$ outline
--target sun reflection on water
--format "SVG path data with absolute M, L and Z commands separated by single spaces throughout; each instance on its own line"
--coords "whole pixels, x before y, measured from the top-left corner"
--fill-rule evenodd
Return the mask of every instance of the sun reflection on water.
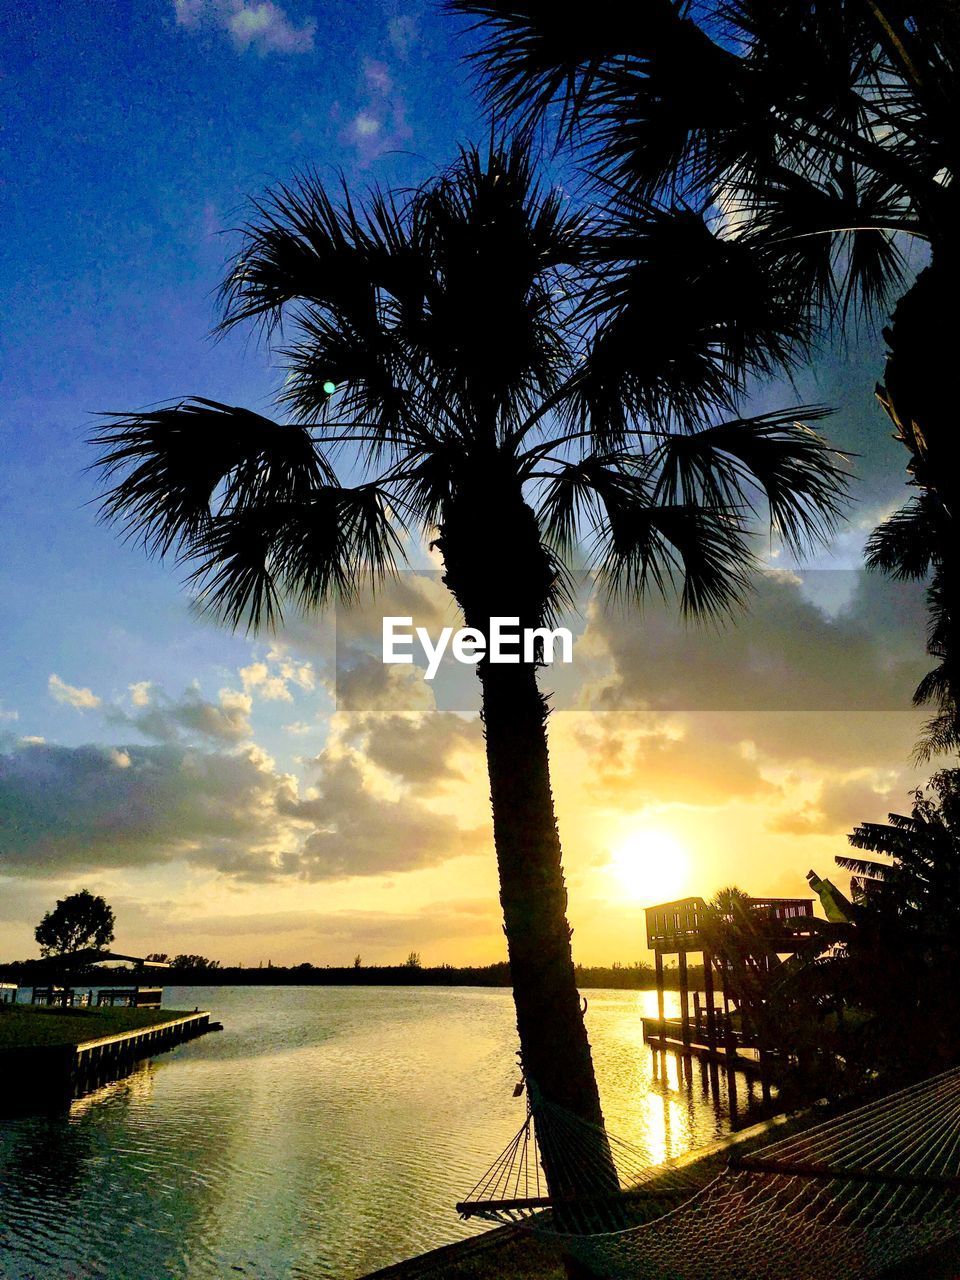
M 267 1280 L 332 1280 L 367 1272 L 480 1229 L 458 1221 L 453 1207 L 522 1124 L 526 1100 L 514 1098 L 516 1031 L 511 995 L 501 989 L 235 988 L 167 993 L 170 1008 L 212 1003 L 227 1029 L 159 1057 L 142 1070 L 73 1104 L 68 1114 L 0 1119 L 0 1222 L 4 1232 L 3 1280 L 62 1280 L 84 1274 L 111 1280 L 217 1280 L 236 1271 Z M 672 1054 L 658 1067 L 642 1037 L 642 1015 L 656 1012 L 655 994 L 620 991 L 588 991 L 587 1021 L 608 1129 L 641 1150 L 652 1165 L 711 1141 L 727 1127 L 730 1103 L 723 1086 L 715 1097 L 698 1067 L 685 1079 Z M 748 1090 L 739 1083 L 733 1097 L 740 1114 L 749 1106 Z M 675 993 L 667 993 L 667 1014 L 677 1008 Z

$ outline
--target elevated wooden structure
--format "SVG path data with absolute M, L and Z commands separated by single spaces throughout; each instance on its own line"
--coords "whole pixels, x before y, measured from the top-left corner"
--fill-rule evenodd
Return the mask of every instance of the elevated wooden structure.
M 701 897 L 691 897 L 646 908 L 647 947 L 654 952 L 658 1010 L 657 1019 L 644 1019 L 644 1040 L 657 1052 L 671 1051 L 687 1058 L 695 1057 L 764 1077 L 764 1050 L 746 1027 L 737 1024 L 734 1014 L 739 1002 L 731 966 L 713 951 L 710 925 L 717 917 Z M 782 957 L 822 948 L 822 934 L 815 928 L 812 898 L 747 898 L 741 904 L 746 921 L 754 918 L 763 925 L 756 935 L 763 939 L 763 950 L 752 954 L 753 963 L 769 967 Z M 674 955 L 678 958 L 679 1018 L 665 1017 L 665 957 Z M 689 955 L 702 956 L 702 989 L 691 989 Z

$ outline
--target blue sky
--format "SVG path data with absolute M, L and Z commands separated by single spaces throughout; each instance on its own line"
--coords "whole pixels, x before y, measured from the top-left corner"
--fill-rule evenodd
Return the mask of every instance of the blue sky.
M 126 944 L 226 953 L 226 958 L 338 959 L 361 946 L 385 957 L 420 948 L 427 958 L 498 958 L 500 947 L 478 732 L 422 703 L 423 689 L 357 687 L 352 708 L 333 720 L 323 667 L 330 654 L 330 630 L 301 624 L 272 643 L 229 634 L 193 616 L 174 570 L 151 562 L 97 523 L 87 435 L 96 411 L 132 409 L 190 393 L 268 411 L 276 376 L 265 353 L 241 334 L 213 344 L 214 294 L 247 198 L 308 164 L 331 178 L 340 167 L 350 185 L 405 185 L 421 180 L 485 127 L 459 56 L 470 43 L 433 4 L 223 0 L 16 4 L 2 0 L 2 176 L 5 212 L 0 267 L 5 304 L 0 349 L 2 371 L 0 763 L 14 781 L 0 857 L 0 958 L 30 950 L 32 922 L 56 894 L 86 885 L 112 896 Z M 890 727 L 887 753 L 860 764 L 845 750 L 843 725 L 819 762 L 809 744 L 791 756 L 785 735 L 697 728 L 658 728 L 664 743 L 700 740 L 710 752 L 682 768 L 712 776 L 746 759 L 781 807 L 763 830 L 776 831 L 827 843 L 853 814 L 833 794 L 877 804 L 902 791 L 913 717 Z M 820 564 L 855 566 L 866 530 L 902 493 L 902 459 L 870 391 L 882 368 L 881 342 L 867 334 L 859 348 L 829 351 L 795 388 L 764 388 L 764 407 L 819 400 L 839 406 L 828 434 L 859 455 L 853 517 Z M 580 865 L 590 899 L 591 873 L 620 819 L 695 840 L 716 818 L 646 801 L 576 793 L 572 882 Z M 884 607 L 850 582 L 841 594 L 851 604 L 842 635 L 856 648 Z M 599 624 L 593 646 L 627 690 L 626 647 Z M 556 733 L 558 770 L 577 778 L 585 727 Z M 582 937 L 595 930 L 594 960 L 612 931 L 599 906 L 583 915 Z M 898 636 L 886 633 L 878 670 L 903 657 Z M 630 959 L 631 924 L 625 917 L 613 932 L 622 959 Z M 734 819 L 716 859 L 744 842 Z M 837 639 L 835 618 L 811 613 L 812 624 Z M 451 620 L 425 587 L 424 609 Z
M 4 45 L 15 63 L 6 82 L 4 154 L 8 214 L 1 272 L 6 302 L 1 357 L 4 371 L 3 586 L 7 642 L 18 661 L 0 680 L 0 697 L 27 717 L 51 670 L 84 685 L 121 684 L 138 661 L 159 661 L 158 678 L 175 685 L 181 661 L 194 667 L 243 655 L 246 646 L 184 620 L 184 600 L 170 571 L 149 564 L 96 525 L 85 438 L 96 410 L 137 407 L 194 391 L 264 409 L 276 382 L 267 357 L 241 336 L 216 345 L 208 340 L 216 284 L 232 241 L 222 231 L 242 221 L 245 199 L 308 163 L 330 173 L 341 167 L 351 184 L 410 182 L 421 177 L 477 123 L 448 25 L 425 7 L 339 5 L 245 6 L 271 20 L 247 45 L 228 29 L 233 5 L 157 3 L 3 5 Z M 42 703 L 42 730 L 75 740 L 77 718 Z

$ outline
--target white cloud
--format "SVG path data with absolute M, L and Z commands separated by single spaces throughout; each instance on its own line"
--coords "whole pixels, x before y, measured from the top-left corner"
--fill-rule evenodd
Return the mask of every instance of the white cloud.
M 409 140 L 411 133 L 407 120 L 407 110 L 404 96 L 395 83 L 390 67 L 384 62 L 367 58 L 361 63 L 362 99 L 343 132 L 341 140 L 354 146 L 362 163 L 369 162 L 385 152 L 403 145 Z
M 417 42 L 418 34 L 416 19 L 409 15 L 402 15 L 390 20 L 388 27 L 388 36 L 391 46 L 398 57 L 404 60 L 408 57 L 413 45 Z
M 262 700 L 292 702 L 291 685 L 309 693 L 316 687 L 316 676 L 311 663 L 290 659 L 282 647 L 275 645 L 268 652 L 265 660 L 258 660 L 240 669 L 239 673 L 244 689 L 248 694 L 252 689 Z
M 79 710 L 94 709 L 100 706 L 102 700 L 87 687 L 75 687 L 65 682 L 56 674 L 51 674 L 48 680 L 48 690 L 51 696 L 57 701 L 71 706 Z
M 363 70 L 365 82 L 372 90 L 385 95 L 390 92 L 393 86 L 388 66 L 382 62 L 368 59 L 364 63 Z
M 141 708 L 148 706 L 151 700 L 150 692 L 151 686 L 151 682 L 146 680 L 129 685 L 131 701 L 134 706 Z
M 454 817 L 431 810 L 409 793 L 394 800 L 375 793 L 368 787 L 361 759 L 325 752 L 316 759 L 322 773 L 315 797 L 280 805 L 281 813 L 316 826 L 285 864 L 308 881 L 335 879 L 353 876 L 374 876 L 436 866 L 456 856 L 479 853 L 489 846 L 490 832 L 484 827 L 464 829 Z
M 298 24 L 292 20 L 281 6 L 269 0 L 251 3 L 247 0 L 173 0 L 177 25 L 190 29 L 201 28 L 220 30 L 229 36 L 239 53 L 252 47 L 261 55 L 269 53 L 294 54 L 313 51 L 317 20 L 310 17 Z
M 262 662 L 256 662 L 242 668 L 239 672 L 245 690 L 255 689 L 258 695 L 265 700 L 292 702 L 293 698 L 283 678 L 278 675 L 271 675 L 266 664 Z
M 358 138 L 370 138 L 380 131 L 381 127 L 381 122 L 368 114 L 364 112 L 360 112 L 354 119 L 352 128 Z

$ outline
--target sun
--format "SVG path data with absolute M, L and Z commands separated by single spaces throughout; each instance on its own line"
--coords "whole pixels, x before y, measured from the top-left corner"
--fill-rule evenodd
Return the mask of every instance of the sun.
M 659 829 L 644 829 L 632 832 L 612 849 L 610 860 L 605 869 L 613 883 L 611 887 L 617 898 L 653 905 L 680 897 L 686 886 L 690 860 L 687 851 L 682 844 L 672 833 Z

